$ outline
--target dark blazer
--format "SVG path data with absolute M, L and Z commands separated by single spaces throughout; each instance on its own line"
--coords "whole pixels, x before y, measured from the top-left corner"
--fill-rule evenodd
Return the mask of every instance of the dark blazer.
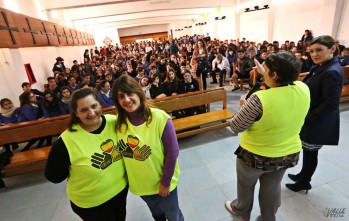
M 300 134 L 301 140 L 310 144 L 327 145 L 338 145 L 339 137 L 339 101 L 342 89 L 343 76 L 343 72 L 337 57 L 334 57 L 321 66 L 317 65 L 313 67 L 307 77 L 303 81 L 309 86 L 311 99 L 310 108 Z

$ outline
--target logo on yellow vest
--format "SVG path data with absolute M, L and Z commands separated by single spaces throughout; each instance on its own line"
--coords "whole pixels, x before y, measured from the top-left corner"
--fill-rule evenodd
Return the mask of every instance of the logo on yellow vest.
M 109 139 L 102 143 L 100 147 L 103 152 L 103 154 L 98 153 L 94 153 L 92 156 L 91 163 L 92 161 L 92 166 L 102 170 L 106 168 L 114 162 L 121 159 L 123 157 L 122 156 L 116 145 L 114 145 L 114 141 L 111 139 Z
M 151 150 L 149 146 L 145 145 L 144 144 L 141 148 L 139 145 L 139 141 L 138 137 L 132 136 L 133 135 L 128 135 L 127 139 L 127 143 L 124 142 L 124 140 L 120 140 L 118 144 L 118 150 L 122 153 L 123 157 L 132 158 L 133 158 L 140 161 L 145 161 L 151 154 Z

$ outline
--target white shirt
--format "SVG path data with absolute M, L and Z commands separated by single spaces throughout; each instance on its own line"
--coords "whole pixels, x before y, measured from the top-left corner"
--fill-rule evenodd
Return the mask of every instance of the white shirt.
M 217 67 L 221 70 L 225 70 L 224 69 L 228 72 L 226 73 L 230 73 L 230 66 L 229 62 L 227 58 L 223 56 L 222 58 L 222 62 L 219 64 L 218 65 L 217 58 L 215 58 L 212 62 L 212 68 L 214 68 L 216 63 L 217 63 Z

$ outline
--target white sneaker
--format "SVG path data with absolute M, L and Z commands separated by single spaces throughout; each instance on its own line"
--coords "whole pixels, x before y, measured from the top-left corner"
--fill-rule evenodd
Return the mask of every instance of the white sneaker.
M 237 214 L 237 213 L 233 208 L 231 205 L 231 202 L 233 201 L 225 201 L 225 208 L 234 216 L 238 218 L 243 221 L 247 221 L 249 220 L 245 218 Z

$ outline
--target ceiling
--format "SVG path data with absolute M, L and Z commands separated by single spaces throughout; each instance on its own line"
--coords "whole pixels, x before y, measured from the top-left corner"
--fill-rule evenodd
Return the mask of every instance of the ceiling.
M 71 24 L 78 29 L 87 31 L 93 28 L 108 27 L 114 27 L 123 28 L 147 25 L 168 24 L 173 23 L 179 20 L 185 20 L 192 21 L 193 19 L 197 20 L 212 13 L 217 13 L 217 7 L 221 6 L 222 10 L 227 7 L 235 7 L 237 0 L 128 0 L 130 1 L 120 0 L 111 1 L 105 0 L 62 0 L 58 1 L 46 0 L 40 0 L 43 8 L 54 14 L 63 15 L 66 23 Z

